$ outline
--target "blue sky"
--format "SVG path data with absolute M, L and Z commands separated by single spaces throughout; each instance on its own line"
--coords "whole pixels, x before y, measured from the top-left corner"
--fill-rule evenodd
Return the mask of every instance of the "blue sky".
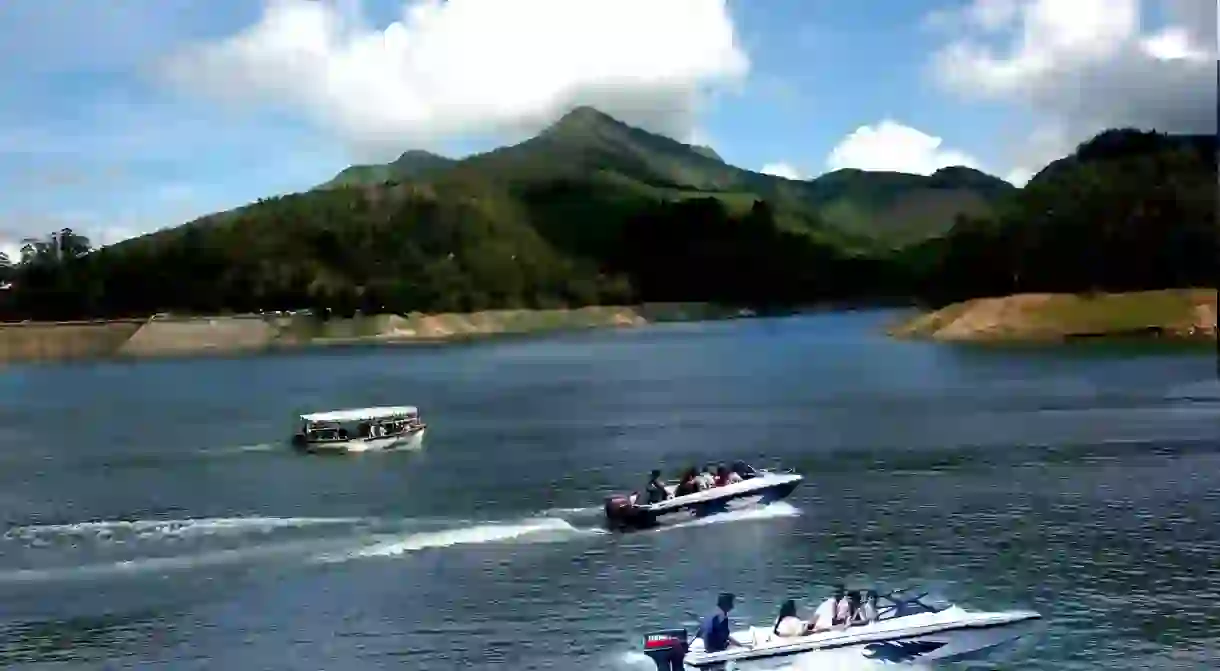
M 353 162 L 384 160 L 415 146 L 457 156 L 528 136 L 574 104 L 591 103 L 627 121 L 687 141 L 707 142 L 733 165 L 808 178 L 839 166 L 928 172 L 944 165 L 966 163 L 1017 182 L 1103 127 L 1126 124 L 1175 131 L 1215 130 L 1215 1 L 1209 0 L 598 0 L 322 0 L 107 0 L 8 0 L 0 5 L 0 193 L 0 249 L 11 249 L 16 239 L 71 224 L 104 244 L 270 195 L 308 189 Z

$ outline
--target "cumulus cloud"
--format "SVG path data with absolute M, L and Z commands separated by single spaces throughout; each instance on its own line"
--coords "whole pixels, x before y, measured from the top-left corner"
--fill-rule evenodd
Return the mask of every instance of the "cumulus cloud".
M 408 146 L 434 146 L 441 139 L 460 136 L 522 133 L 539 129 L 575 105 L 589 104 L 632 124 L 682 140 L 691 137 L 702 95 L 710 87 L 739 83 L 749 71 L 749 60 L 739 46 L 725 0 L 412 0 L 403 6 L 398 20 L 381 27 L 367 21 L 357 1 L 266 0 L 261 18 L 247 29 L 218 41 L 192 44 L 165 62 L 161 73 L 182 89 L 240 105 L 267 106 L 302 114 L 368 155 L 390 156 Z
M 944 147 L 942 138 L 934 136 L 887 118 L 874 126 L 860 126 L 836 145 L 825 162 L 830 171 L 849 168 L 871 171 L 890 171 L 924 175 L 929 175 L 941 168 L 953 166 L 963 166 L 982 169 L 979 161 L 967 153 Z
M 1026 144 L 1014 161 L 1025 166 L 1039 166 L 1071 150 L 1072 146 L 1107 127 L 1131 126 L 1168 132 L 1214 133 L 1217 125 L 1216 100 L 1217 17 L 1216 0 L 1135 0 L 975 0 L 952 25 L 957 34 L 933 59 L 933 71 L 941 84 L 962 96 L 1025 103 L 1038 117 L 1040 139 Z M 1165 12 L 1166 24 L 1150 32 L 1141 25 L 1141 16 L 1155 1 Z M 998 50 L 989 45 L 995 33 L 1011 35 L 1006 48 Z
M 793 180 L 802 180 L 806 178 L 799 169 L 786 162 L 777 162 L 764 165 L 761 169 L 761 173 Z

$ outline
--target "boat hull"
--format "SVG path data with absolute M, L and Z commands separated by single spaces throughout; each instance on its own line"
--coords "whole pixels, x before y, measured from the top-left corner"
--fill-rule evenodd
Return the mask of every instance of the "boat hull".
M 628 531 L 659 527 L 744 509 L 765 506 L 789 497 L 801 481 L 800 476 L 790 475 L 765 477 L 770 480 L 764 486 L 753 486 L 735 491 L 732 486 L 725 488 L 725 495 L 708 498 L 705 491 L 693 501 L 679 505 L 665 506 L 659 509 L 653 506 L 639 506 L 628 503 L 625 497 L 610 497 L 605 504 L 606 525 L 613 530 Z
M 840 636 L 811 648 L 802 648 L 797 639 L 792 639 L 794 646 L 767 641 L 750 651 L 717 653 L 718 659 L 705 659 L 703 654 L 684 654 L 678 649 L 671 650 L 668 659 L 665 654 L 650 655 L 662 671 L 679 671 L 683 669 L 702 669 L 712 671 L 765 671 L 826 664 L 831 666 L 861 658 L 875 663 L 892 664 L 920 664 L 961 661 L 982 658 L 1034 632 L 1040 617 L 1037 613 L 1014 613 L 994 621 L 963 622 L 958 625 L 942 625 L 937 631 L 927 631 L 925 627 L 912 627 L 908 636 L 896 631 L 884 636 L 871 635 L 866 629 L 855 635 Z M 749 634 L 742 632 L 734 633 L 739 641 L 762 640 L 769 637 L 769 631 L 754 629 Z M 742 656 L 735 659 L 723 659 L 724 655 Z
M 403 435 L 377 438 L 309 443 L 296 442 L 296 448 L 300 451 L 313 454 L 347 454 L 356 453 L 413 450 L 422 449 L 426 427 L 422 427 L 414 431 Z

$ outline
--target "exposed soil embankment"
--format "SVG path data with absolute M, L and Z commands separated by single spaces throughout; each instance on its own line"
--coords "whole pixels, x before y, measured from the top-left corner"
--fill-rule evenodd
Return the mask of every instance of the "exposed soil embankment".
M 277 317 L 254 315 L 207 317 L 162 317 L 149 320 L 67 323 L 31 323 L 0 325 L 0 362 L 120 356 L 142 357 L 237 352 L 284 347 L 367 342 L 439 341 L 501 334 L 612 327 L 632 327 L 654 322 L 699 320 L 721 318 L 736 314 L 731 310 L 703 304 L 650 304 L 639 306 L 601 306 L 576 309 L 536 310 L 502 310 L 473 313 L 374 315 L 322 321 L 309 316 Z
M 278 337 L 280 329 L 273 321 L 256 316 L 187 319 L 151 319 L 118 349 L 117 354 L 129 356 L 174 355 L 213 351 L 228 352 L 266 347 Z
M 1095 338 L 1139 337 L 1196 340 L 1216 339 L 1217 294 L 1215 289 L 1184 289 L 1110 294 L 1022 294 L 999 298 L 977 299 L 951 305 L 936 311 L 917 316 L 891 329 L 890 335 L 948 341 L 1056 341 Z
M 142 327 L 144 320 L 119 320 L 121 321 L 0 324 L 0 363 L 7 361 L 34 361 L 100 357 L 112 355 Z

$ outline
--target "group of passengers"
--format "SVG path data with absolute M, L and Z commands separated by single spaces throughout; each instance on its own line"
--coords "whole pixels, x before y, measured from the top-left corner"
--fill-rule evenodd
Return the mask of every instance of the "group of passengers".
M 741 482 L 751 473 L 751 469 L 742 462 L 737 462 L 731 468 L 721 463 L 715 470 L 711 464 L 705 465 L 702 470 L 692 467 L 685 472 L 671 494 L 661 480 L 661 470 L 655 469 L 651 472 L 649 481 L 646 487 L 646 501 L 650 504 L 662 502 L 670 498 L 684 496 L 716 487 L 725 486 Z
M 811 619 L 807 621 L 798 616 L 795 601 L 790 599 L 783 603 L 771 633 L 778 637 L 798 637 L 831 630 L 843 630 L 851 626 L 875 623 L 879 617 L 877 591 L 869 590 L 862 596 L 860 591 L 847 592 L 841 584 L 835 587 L 834 595 L 820 604 Z M 703 620 L 695 637 L 703 640 L 705 651 L 711 653 L 722 651 L 731 645 L 744 646 L 730 634 L 729 612 L 733 609 L 735 599 L 731 592 L 719 595 L 717 611 Z
M 798 617 L 794 600 L 789 599 L 783 603 L 773 628 L 773 634 L 783 637 L 800 636 L 833 629 L 872 623 L 878 619 L 877 591 L 869 590 L 863 594 L 857 590 L 846 592 L 843 585 L 835 587 L 835 594 L 821 603 L 810 620 L 804 620 Z

